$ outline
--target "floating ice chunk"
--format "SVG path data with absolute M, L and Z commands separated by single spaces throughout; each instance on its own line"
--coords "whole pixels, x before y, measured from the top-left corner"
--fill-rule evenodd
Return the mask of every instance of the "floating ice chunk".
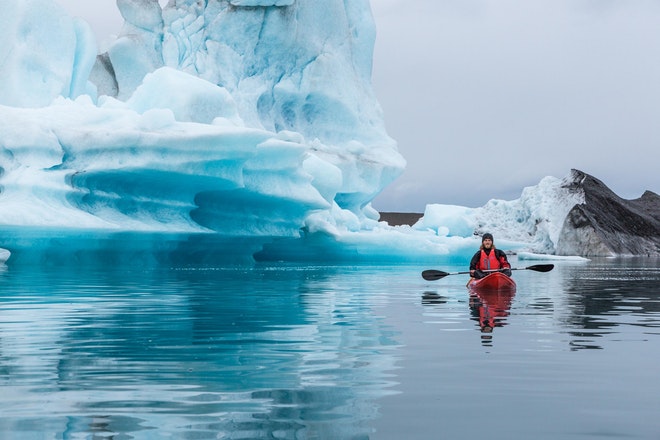
M 559 261 L 564 261 L 583 262 L 590 261 L 590 259 L 579 256 L 562 256 L 543 254 L 539 254 L 527 252 L 518 252 L 517 255 L 518 260 L 539 260 L 546 261 L 544 260 Z
M 451 205 L 431 204 L 426 206 L 424 215 L 414 226 L 415 229 L 424 230 L 429 229 L 435 231 L 437 235 L 444 236 L 459 236 L 468 237 L 472 235 L 476 225 L 476 215 L 479 210 L 461 206 Z
M 520 198 L 512 201 L 496 200 L 491 200 L 483 207 L 479 209 L 477 217 L 477 229 L 479 233 L 490 232 L 495 234 L 495 241 L 500 236 L 513 240 L 524 242 L 532 242 L 536 251 L 549 254 L 554 253 L 560 232 L 565 218 L 574 205 L 585 202 L 583 194 L 573 192 L 563 185 L 564 181 L 555 177 L 549 176 L 543 178 L 537 185 L 524 188 Z

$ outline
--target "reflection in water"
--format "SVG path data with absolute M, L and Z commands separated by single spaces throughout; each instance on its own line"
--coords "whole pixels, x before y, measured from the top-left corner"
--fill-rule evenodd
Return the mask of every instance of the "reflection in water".
M 370 435 L 369 421 L 378 415 L 373 401 L 387 393 L 392 384 L 388 373 L 395 365 L 389 350 L 397 348 L 396 334 L 372 313 L 372 297 L 364 292 L 369 271 L 354 271 L 349 268 L 286 267 L 180 268 L 133 266 L 116 262 L 111 266 L 76 255 L 81 264 L 33 265 L 35 259 L 24 253 L 23 260 L 31 264 L 13 264 L 2 276 L 3 289 L 0 293 L 0 358 L 0 432 L 14 432 L 26 436 L 70 439 L 87 432 L 85 438 L 163 438 L 153 433 L 185 433 L 185 438 L 358 438 Z
M 656 261 L 655 268 L 640 266 L 638 259 L 629 258 L 618 261 L 624 267 L 613 270 L 610 262 L 597 262 L 588 266 L 579 266 L 572 268 L 565 280 L 566 308 L 571 312 L 566 318 L 567 333 L 571 336 L 570 346 L 572 350 L 587 349 L 602 349 L 601 340 L 603 336 L 624 331 L 619 327 L 631 325 L 645 328 L 648 333 L 658 334 L 660 324 L 657 318 L 660 314 L 660 290 L 659 286 L 660 270 Z M 648 319 L 636 319 L 632 322 L 627 322 L 626 316 L 642 318 L 647 315 Z M 644 259 L 641 263 L 649 265 L 649 259 Z
M 658 388 L 652 355 L 660 334 L 660 265 L 655 261 L 595 261 L 580 266 L 563 265 L 544 275 L 523 270 L 517 277 L 518 293 L 513 297 L 468 296 L 463 279 L 450 277 L 432 286 L 420 277 L 418 267 L 328 267 L 240 264 L 256 246 L 239 240 L 208 244 L 200 236 L 184 241 L 125 237 L 127 252 L 89 237 L 84 249 L 69 249 L 66 241 L 50 240 L 46 251 L 18 248 L 0 280 L 0 433 L 11 433 L 15 438 L 118 439 L 375 438 L 478 438 L 486 425 L 499 437 L 542 439 L 600 437 L 652 438 L 658 432 L 656 415 Z M 498 343 L 486 350 L 474 340 L 478 334 L 489 338 L 498 333 Z M 466 424 L 464 414 L 479 414 L 481 424 Z M 210 265 L 217 255 L 222 263 Z
M 425 291 L 422 295 L 422 304 L 427 305 L 438 305 L 447 303 L 447 298 L 442 296 L 436 292 L 432 291 Z
M 495 327 L 501 327 L 506 325 L 506 319 L 509 315 L 511 306 L 515 291 L 493 291 L 484 290 L 476 292 L 472 290 L 469 294 L 469 305 L 471 312 L 472 319 L 477 322 L 482 334 L 482 343 L 488 346 L 492 344 L 492 333 Z

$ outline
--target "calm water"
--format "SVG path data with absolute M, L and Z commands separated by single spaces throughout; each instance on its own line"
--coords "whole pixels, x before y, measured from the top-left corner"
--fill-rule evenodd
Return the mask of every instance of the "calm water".
M 379 266 L 205 265 L 164 263 L 156 261 L 100 261 L 91 253 L 58 259 L 54 254 L 40 259 L 18 252 L 0 274 L 0 439 L 478 439 L 660 439 L 660 261 L 656 259 L 595 260 L 587 263 L 561 263 L 551 272 L 515 271 L 519 291 L 512 297 L 469 298 L 462 274 L 427 283 L 420 276 L 421 269 L 466 270 L 457 266 Z M 514 262 L 514 267 L 525 267 L 536 262 Z

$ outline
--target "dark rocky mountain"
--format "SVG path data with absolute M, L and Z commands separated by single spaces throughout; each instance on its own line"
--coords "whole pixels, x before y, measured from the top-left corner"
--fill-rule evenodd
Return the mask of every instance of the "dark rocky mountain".
M 640 198 L 632 200 L 623 199 L 610 190 L 603 182 L 588 174 L 574 169 L 566 180 L 566 188 L 584 193 L 584 203 L 575 205 L 566 217 L 556 245 L 556 255 L 602 256 L 621 255 L 660 255 L 660 195 L 647 190 Z
M 410 226 L 414 225 L 423 215 L 422 213 L 413 213 L 391 212 L 380 212 L 380 221 L 385 221 L 391 226 L 409 225 Z

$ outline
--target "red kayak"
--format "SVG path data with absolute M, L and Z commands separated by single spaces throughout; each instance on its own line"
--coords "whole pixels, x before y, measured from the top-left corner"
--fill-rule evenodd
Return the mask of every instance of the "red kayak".
M 483 278 L 479 279 L 471 279 L 467 286 L 471 290 L 485 290 L 494 291 L 492 290 L 501 291 L 514 292 L 516 289 L 515 281 L 510 277 L 501 272 L 493 272 Z

